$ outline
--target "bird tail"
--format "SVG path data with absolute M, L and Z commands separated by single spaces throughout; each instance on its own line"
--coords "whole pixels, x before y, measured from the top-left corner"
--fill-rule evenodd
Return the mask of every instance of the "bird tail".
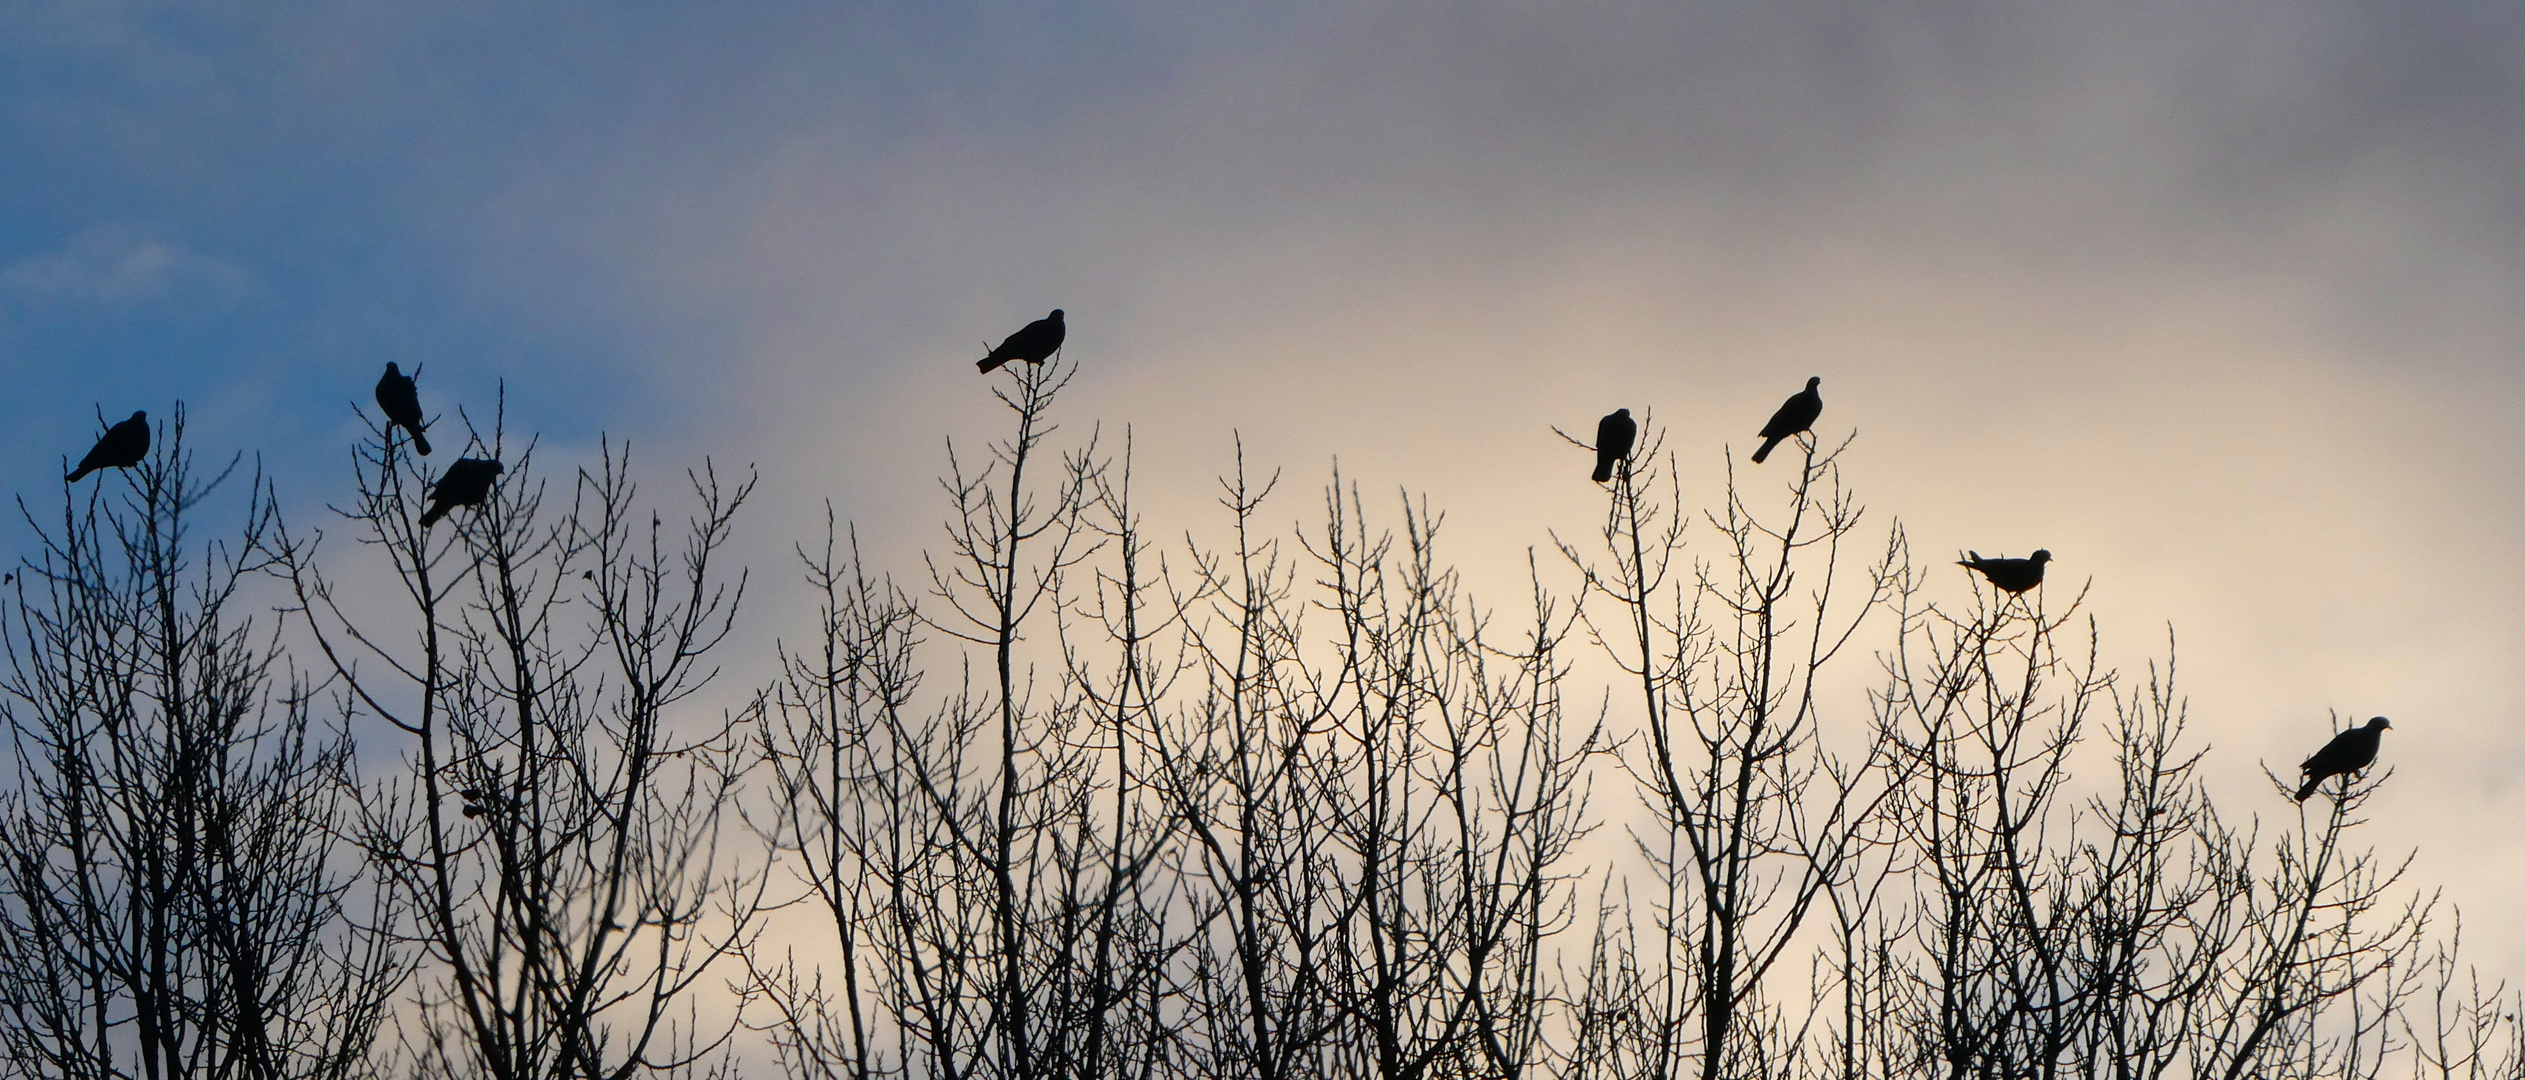
M 1751 459 L 1755 464 L 1763 463 L 1778 443 L 1782 440 L 1783 436 L 1773 436 L 1766 439 L 1753 454 Z
M 65 483 L 76 483 L 94 471 L 96 466 L 82 466 L 66 476 Z
M 423 528 L 427 528 L 445 516 L 450 506 L 443 505 L 434 505 L 426 509 L 420 519 L 420 524 Z
M 1007 358 L 995 356 L 987 356 L 978 362 L 978 366 L 981 373 L 987 374 L 992 372 L 1007 362 Z
M 411 433 L 415 449 L 421 456 L 428 456 L 431 452 L 431 446 L 425 435 L 417 428 L 412 428 Z
M 2319 776 L 2313 776 L 2308 778 L 2295 794 L 2295 800 L 2302 803 L 2320 788 L 2322 781 L 2327 777 Z
M 1593 481 L 1601 483 L 1610 481 L 1613 472 L 1614 462 L 1610 460 L 1600 461 L 1593 474 Z

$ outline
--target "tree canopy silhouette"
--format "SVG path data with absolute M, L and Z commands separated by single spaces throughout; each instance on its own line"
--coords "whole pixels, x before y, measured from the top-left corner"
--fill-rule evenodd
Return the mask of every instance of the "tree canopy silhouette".
M 1480 605 L 1426 498 L 1385 510 L 1336 469 L 1317 506 L 1289 516 L 1239 448 L 1209 527 L 1144 518 L 1130 427 L 1064 435 L 1053 403 L 1072 375 L 1059 311 L 990 349 L 1002 436 L 945 444 L 945 535 L 919 557 L 927 587 L 900 587 L 829 511 L 822 553 L 799 549 L 816 617 L 801 636 L 744 636 L 729 538 L 752 481 L 723 490 L 704 461 L 680 553 L 614 442 L 561 493 L 496 423 L 441 466 L 392 447 L 401 428 L 426 452 L 415 379 L 389 364 L 375 391 L 385 419 L 354 453 L 356 554 L 338 573 L 259 488 L 248 540 L 183 563 L 182 410 L 114 425 L 76 476 L 147 454 L 111 491 L 64 486 L 56 535 L 0 608 L 0 727 L 14 733 L 20 791 L 1 801 L 0 1075 L 136 1076 L 132 1070 L 13 1067 L 159 1046 L 155 1076 L 196 1075 L 186 1048 L 209 1044 L 248 1077 L 484 1075 L 492 1080 L 622 1080 L 749 1075 L 1064 1080 L 1127 1076 L 1789 1080 L 2018 1076 L 2243 1077 L 2379 1076 L 2368 1050 L 2450 1075 L 2524 1077 L 2525 1025 L 2504 986 L 2453 997 L 2456 940 L 2357 833 L 2372 777 L 2276 832 L 2220 816 L 2168 651 L 2143 674 L 2108 667 L 2078 589 L 2034 604 L 2052 553 L 1958 561 L 1993 585 L 1954 602 L 1898 521 L 1871 514 L 1838 469 L 1856 437 L 1818 443 L 1819 376 L 1766 424 L 1756 460 L 1794 438 L 1791 463 L 1752 486 L 1724 446 L 1725 480 L 1700 508 L 1648 407 L 1603 415 L 1590 445 L 1602 493 L 1588 543 L 1551 534 L 1564 568 L 1528 556 L 1521 598 Z M 2309 756 L 2298 799 L 2375 763 L 2381 716 Z M 249 637 L 215 609 L 279 572 L 289 633 Z M 425 528 L 469 505 L 478 511 L 458 533 Z

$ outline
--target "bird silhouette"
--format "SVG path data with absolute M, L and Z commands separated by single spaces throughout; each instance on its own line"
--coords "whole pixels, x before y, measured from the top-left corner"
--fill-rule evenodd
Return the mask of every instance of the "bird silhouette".
M 2332 777 L 2357 773 L 2372 764 L 2377 756 L 2382 732 L 2392 727 L 2386 717 L 2375 716 L 2364 725 L 2339 732 L 2323 747 L 2301 764 L 2305 779 L 2294 798 L 2301 803 L 2317 790 L 2323 781 Z
M 1030 323 L 1005 339 L 978 363 L 980 371 L 987 374 L 1007 363 L 1020 360 L 1040 364 L 1061 348 L 1066 334 L 1063 310 L 1054 308 L 1047 317 Z
M 2053 558 L 2048 550 L 2038 549 L 2029 558 L 1985 558 L 1968 550 L 1968 558 L 1956 564 L 1980 572 L 1995 587 L 2012 594 L 2021 594 L 2042 584 L 2045 564 Z
M 426 529 L 457 506 L 479 506 L 489 494 L 497 478 L 505 469 L 498 460 L 465 458 L 453 462 L 432 488 L 431 502 L 419 522 Z
M 1617 464 L 1630 456 L 1636 439 L 1637 426 L 1626 407 L 1602 418 L 1599 424 L 1596 441 L 1598 460 L 1592 479 L 1600 483 L 1610 480 Z
M 1753 454 L 1751 460 L 1761 464 L 1780 441 L 1808 430 L 1820 414 L 1822 404 L 1818 390 L 1821 378 L 1817 376 L 1809 379 L 1803 391 L 1788 398 L 1758 434 L 1765 440 Z
M 430 455 L 431 447 L 423 432 L 423 418 L 413 378 L 400 372 L 396 363 L 389 361 L 375 388 L 375 400 L 388 421 L 389 429 L 399 426 L 407 430 L 418 453 L 424 456 Z
M 126 468 L 137 465 L 147 456 L 151 435 L 145 411 L 137 411 L 127 419 L 111 426 L 81 460 L 77 468 L 66 476 L 66 482 L 74 483 L 101 468 Z
M 463 786 L 458 789 L 463 817 L 476 818 L 496 811 L 513 809 L 516 801 L 492 788 L 476 786 Z

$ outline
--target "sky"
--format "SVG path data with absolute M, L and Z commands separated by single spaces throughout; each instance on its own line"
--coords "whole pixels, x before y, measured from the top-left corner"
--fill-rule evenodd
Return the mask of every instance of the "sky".
M 2320 745 L 2330 711 L 2395 718 L 2368 835 L 2467 911 L 2467 946 L 2491 970 L 2525 976 L 2525 783 L 2525 566 L 2525 364 L 2525 7 L 2449 0 L 1903 3 L 1319 3 L 181 4 L 0 0 L 0 483 L 42 501 L 107 419 L 184 402 L 197 448 L 258 455 L 297 522 L 346 496 L 356 417 L 384 360 L 419 369 L 425 406 L 481 416 L 504 385 L 510 419 L 564 458 L 624 438 L 660 484 L 701 461 L 760 470 L 743 554 L 773 578 L 830 503 L 903 570 L 936 538 L 945 440 L 995 434 L 996 409 L 970 366 L 983 345 L 1061 306 L 1081 373 L 1064 407 L 1070 435 L 1131 430 L 1154 522 L 1200 522 L 1235 451 L 1288 472 L 1282 513 L 1303 518 L 1335 462 L 1369 491 L 1422 491 L 1449 513 L 1449 550 L 1513 598 L 1528 548 L 1592 529 L 1603 497 L 1552 426 L 1582 433 L 1614 406 L 1653 411 L 1705 501 L 1778 401 L 1821 374 L 1827 434 L 1858 433 L 1847 475 L 1880 520 L 1899 519 L 1924 559 L 2051 549 L 2053 581 L 2089 584 L 2111 663 L 2141 668 L 2172 633 L 2221 806 L 2289 814 L 2259 777 Z M 803 624 L 795 599 L 764 589 L 760 634 Z

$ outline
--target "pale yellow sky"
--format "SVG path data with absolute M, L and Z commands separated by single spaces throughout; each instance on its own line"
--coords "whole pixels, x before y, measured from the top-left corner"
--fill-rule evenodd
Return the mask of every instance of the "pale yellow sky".
M 1190 63 L 1164 91 L 1089 104 L 1000 148 L 938 137 L 859 161 L 841 134 L 805 135 L 745 174 L 741 228 L 652 266 L 662 292 L 709 295 L 739 312 L 743 349 L 729 366 L 774 490 L 835 497 L 897 568 L 934 537 L 940 438 L 990 433 L 997 409 L 961 364 L 980 342 L 1063 305 L 1083 375 L 1066 411 L 1073 430 L 1134 424 L 1160 531 L 1216 525 L 1207 479 L 1229 467 L 1231 430 L 1261 465 L 1288 469 L 1279 519 L 1310 518 L 1333 459 L 1371 491 L 1424 491 L 1449 512 L 1454 551 L 1490 596 L 1517 597 L 1526 547 L 1591 529 L 1602 496 L 1550 426 L 1582 432 L 1610 408 L 1655 409 L 1698 497 L 1715 502 L 1721 446 L 1737 449 L 1807 373 L 1824 376 L 1825 431 L 1860 430 L 1848 475 L 1876 514 L 1900 517 L 1924 562 L 1957 550 L 2056 552 L 2055 581 L 2091 581 L 2110 661 L 2137 675 L 2172 631 L 2222 807 L 2290 818 L 2259 769 L 2286 771 L 2327 736 L 2326 711 L 2395 717 L 2385 756 L 2399 770 L 2365 835 L 2382 849 L 2418 848 L 2417 872 L 2469 913 L 2468 943 L 2492 970 L 2525 971 L 2525 925 L 2510 916 L 2525 878 L 2525 795 L 2507 764 L 2525 757 L 2513 657 L 2525 639 L 2525 581 L 2511 559 L 2521 528 L 2515 307 L 2515 135 L 2478 126 L 2519 89 L 2510 64 L 2422 32 L 2375 37 L 2248 7 L 2100 14 L 2026 7 L 1771 26 L 1753 16 L 1606 14 L 1607 24 L 1500 9 L 1399 18 Z M 780 537 L 812 526 L 804 499 L 772 514 Z

